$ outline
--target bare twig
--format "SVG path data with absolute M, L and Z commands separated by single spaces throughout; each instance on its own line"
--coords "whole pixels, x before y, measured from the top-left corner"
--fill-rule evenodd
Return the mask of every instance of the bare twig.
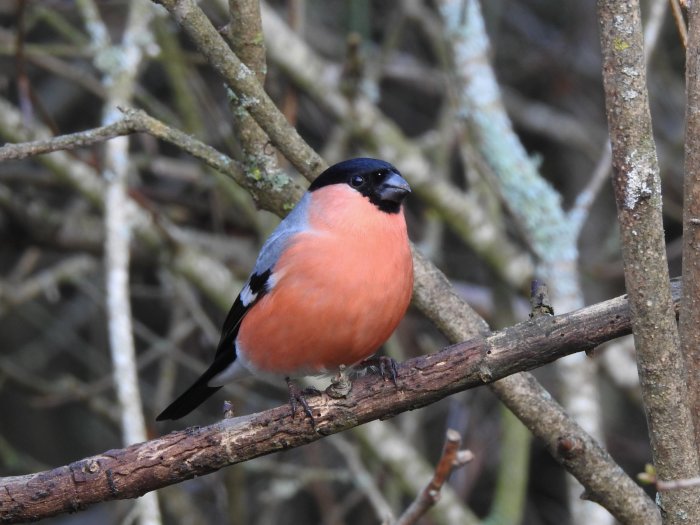
M 286 176 L 268 177 L 263 173 L 254 174 L 246 173 L 239 163 L 223 153 L 179 130 L 171 127 L 140 110 L 131 108 L 121 108 L 122 116 L 119 120 L 98 128 L 41 140 L 11 144 L 6 144 L 0 148 L 0 160 L 17 160 L 48 153 L 85 147 L 103 142 L 112 138 L 138 132 L 143 132 L 175 145 L 216 170 L 230 177 L 240 185 L 248 189 L 262 208 L 272 211 L 289 210 L 301 196 L 303 190 Z M 8 106 L 2 113 L 9 114 L 11 110 Z M 0 111 L 3 106 L 0 100 Z
M 434 475 L 435 467 L 425 459 L 407 434 L 392 426 L 384 424 L 379 421 L 375 421 L 356 429 L 355 434 L 364 447 L 370 449 L 376 459 L 381 461 L 392 472 L 393 476 L 400 485 L 407 496 L 413 498 L 425 488 L 425 481 L 430 479 Z M 440 504 L 432 508 L 430 519 L 437 525 L 478 525 L 480 520 L 465 503 L 458 493 L 448 484 L 442 487 L 440 494 Z M 382 443 L 381 452 L 373 447 L 373 443 Z
M 579 236 L 583 226 L 587 219 L 594 201 L 610 174 L 612 156 L 609 142 L 607 138 L 598 159 L 598 160 L 588 183 L 576 198 L 574 204 L 568 213 L 568 219 Z M 668 2 L 667 0 L 654 0 L 651 4 L 650 11 L 644 33 L 644 41 L 645 61 L 649 61 L 651 55 L 657 44 Z
M 700 477 L 689 478 L 685 479 L 663 480 L 658 479 L 655 467 L 650 464 L 646 464 L 644 472 L 638 474 L 637 477 L 639 481 L 645 484 L 653 484 L 660 491 L 665 491 L 676 490 L 684 488 L 700 486 Z
M 125 117 L 113 123 L 97 128 L 47 139 L 15 144 L 7 143 L 0 148 L 0 161 L 19 160 L 38 155 L 61 150 L 67 150 L 84 147 L 103 142 L 109 139 L 139 131 L 133 119 Z
M 442 453 L 432 478 L 426 486 L 396 522 L 396 525 L 412 525 L 422 516 L 428 512 L 440 499 L 440 491 L 454 469 L 463 466 L 474 458 L 469 450 L 460 450 L 461 437 L 456 430 L 448 428 Z
M 572 207 L 567 214 L 567 219 L 575 230 L 578 236 L 579 235 L 589 215 L 592 206 L 596 197 L 605 183 L 608 179 L 611 169 L 611 162 L 612 158 L 608 140 L 605 145 L 588 183 L 578 195 Z

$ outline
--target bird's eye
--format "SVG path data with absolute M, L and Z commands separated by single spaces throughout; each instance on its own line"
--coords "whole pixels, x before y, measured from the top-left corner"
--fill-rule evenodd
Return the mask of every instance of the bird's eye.
M 360 175 L 353 175 L 350 181 L 350 184 L 354 187 L 359 187 L 363 185 L 365 181 L 364 177 Z

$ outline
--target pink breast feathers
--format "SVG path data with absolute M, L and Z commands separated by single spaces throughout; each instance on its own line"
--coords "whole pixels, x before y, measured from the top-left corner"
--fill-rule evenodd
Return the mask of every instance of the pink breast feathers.
M 272 288 L 243 319 L 237 339 L 237 346 L 243 360 L 253 371 L 288 376 L 312 375 L 336 370 L 341 365 L 353 365 L 370 356 L 386 341 L 403 317 L 410 301 L 413 283 L 413 268 L 403 212 L 390 214 L 380 212 L 364 197 L 344 186 L 332 186 L 314 192 L 313 212 L 309 217 L 310 231 L 300 234 L 284 252 L 273 269 L 274 283 Z

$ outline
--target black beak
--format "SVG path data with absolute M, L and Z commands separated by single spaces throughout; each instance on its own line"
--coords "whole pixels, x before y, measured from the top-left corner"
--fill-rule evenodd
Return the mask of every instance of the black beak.
M 380 201 L 388 201 L 400 204 L 407 195 L 411 192 L 411 188 L 405 179 L 395 172 L 391 171 L 381 183 L 376 188 L 375 192 Z

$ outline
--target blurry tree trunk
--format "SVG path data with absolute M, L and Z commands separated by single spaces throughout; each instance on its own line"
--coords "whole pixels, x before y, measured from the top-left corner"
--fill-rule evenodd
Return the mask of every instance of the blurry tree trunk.
M 124 445 L 147 440 L 147 435 L 138 375 L 130 298 L 129 274 L 133 216 L 129 213 L 127 192 L 130 163 L 128 136 L 119 136 L 108 142 L 105 148 L 103 176 L 105 180 L 105 261 L 106 303 L 110 349 Z M 92 28 L 92 44 L 97 52 L 95 61 L 103 76 L 102 81 L 107 94 L 103 110 L 103 125 L 111 125 L 120 118 L 118 107 L 125 107 L 131 104 L 139 72 L 147 46 L 152 38 L 149 25 L 154 13 L 153 6 L 146 0 L 131 0 L 126 27 L 119 43 L 111 43 L 108 29 L 102 19 L 97 5 L 87 0 L 83 3 L 87 26 Z M 162 523 L 157 495 L 153 492 L 135 502 L 140 525 L 158 525 Z M 103 63 L 98 59 L 105 54 L 112 54 L 121 58 Z

